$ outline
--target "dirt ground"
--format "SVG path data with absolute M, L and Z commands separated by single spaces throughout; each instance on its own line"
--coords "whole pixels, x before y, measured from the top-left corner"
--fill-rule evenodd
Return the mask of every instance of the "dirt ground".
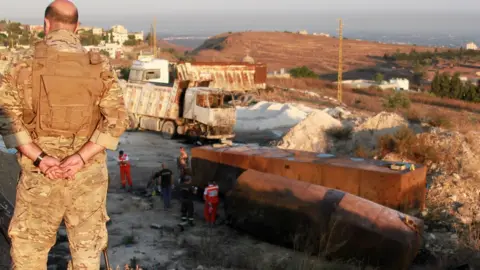
M 163 202 L 160 196 L 148 197 L 142 193 L 152 172 L 158 170 L 161 162 L 165 162 L 170 169 L 178 176 L 175 161 L 180 146 L 184 146 L 189 152 L 192 145 L 183 144 L 181 140 L 165 140 L 158 133 L 144 132 L 127 132 L 122 136 L 119 149 L 124 149 L 131 159 L 134 191 L 129 193 L 120 189 L 119 171 L 115 159 L 117 152 L 108 152 L 108 160 L 110 179 L 110 187 L 107 199 L 107 208 L 111 221 L 108 225 L 109 239 L 109 259 L 114 270 L 119 265 L 121 270 L 126 265 L 140 265 L 143 269 L 298 269 L 287 267 L 291 264 L 293 268 L 299 263 L 307 265 L 323 266 L 315 269 L 347 269 L 358 269 L 354 267 L 334 262 L 326 262 L 306 257 L 291 250 L 262 242 L 222 224 L 223 212 L 219 211 L 219 225 L 212 229 L 203 222 L 203 206 L 201 202 L 195 202 L 195 227 L 187 227 L 183 233 L 176 230 L 180 221 L 180 203 L 174 199 L 170 212 L 163 209 Z M 66 231 L 60 227 L 56 244 L 50 255 L 49 270 L 64 268 L 69 257 Z M 281 268 L 277 268 L 277 264 L 282 264 Z
M 199 61 L 241 61 L 246 54 L 246 50 L 250 49 L 250 54 L 257 62 L 268 63 L 268 69 L 271 71 L 283 68 L 289 69 L 300 65 L 305 65 L 318 73 L 325 74 L 336 73 L 338 62 L 338 38 L 278 32 L 242 32 L 238 33 L 217 35 L 195 50 L 195 59 Z M 408 52 L 414 48 L 418 51 L 433 50 L 433 48 L 405 45 L 399 45 L 385 44 L 368 41 L 361 41 L 344 39 L 344 68 L 345 72 L 355 71 L 359 72 L 363 68 L 375 66 L 379 61 L 384 62 L 380 59 L 386 53 L 393 53 L 397 51 Z

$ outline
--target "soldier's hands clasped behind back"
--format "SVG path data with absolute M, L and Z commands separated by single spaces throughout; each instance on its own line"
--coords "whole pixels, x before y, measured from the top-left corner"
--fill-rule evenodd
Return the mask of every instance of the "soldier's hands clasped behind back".
M 73 179 L 76 173 L 81 169 L 82 169 L 85 163 L 81 155 L 77 153 L 70 156 L 61 161 L 53 157 L 45 156 L 39 165 L 40 171 L 48 177 L 48 178 L 53 180 L 58 179 L 69 179 L 69 180 Z

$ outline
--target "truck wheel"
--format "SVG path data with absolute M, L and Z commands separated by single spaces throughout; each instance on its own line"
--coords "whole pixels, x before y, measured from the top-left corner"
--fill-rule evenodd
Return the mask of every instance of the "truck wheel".
M 161 131 L 162 133 L 163 138 L 168 139 L 173 139 L 176 133 L 176 129 L 175 124 L 171 121 L 167 121 L 163 123 Z

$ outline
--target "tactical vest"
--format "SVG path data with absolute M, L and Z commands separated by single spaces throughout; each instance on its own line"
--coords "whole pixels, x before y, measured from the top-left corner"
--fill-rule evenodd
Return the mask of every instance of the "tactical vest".
M 24 122 L 30 132 L 38 137 L 50 136 L 55 137 L 62 136 L 67 138 L 76 136 L 89 137 L 93 134 L 101 117 L 99 104 L 104 87 L 101 77 L 102 71 L 101 59 L 99 53 L 83 53 L 61 52 L 49 46 L 44 42 L 38 42 L 35 46 L 35 50 L 32 68 L 32 76 L 31 97 L 24 96 L 32 100 L 32 108 L 24 108 Z

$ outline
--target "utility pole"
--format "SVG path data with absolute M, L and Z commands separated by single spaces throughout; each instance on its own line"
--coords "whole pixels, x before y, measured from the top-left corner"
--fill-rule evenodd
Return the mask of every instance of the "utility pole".
M 339 31 L 338 37 L 339 41 L 339 49 L 338 70 L 338 85 L 337 83 L 338 89 L 337 98 L 339 102 L 342 102 L 343 90 L 343 39 L 343 24 L 342 19 L 339 19 L 339 27 L 338 31 Z

